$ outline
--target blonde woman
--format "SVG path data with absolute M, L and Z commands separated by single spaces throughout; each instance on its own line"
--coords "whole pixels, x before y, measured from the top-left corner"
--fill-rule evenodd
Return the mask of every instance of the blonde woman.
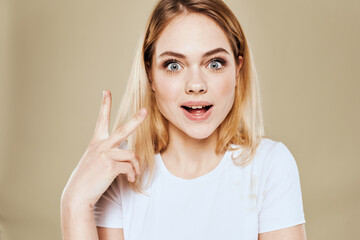
M 242 29 L 235 16 L 221 0 L 160 0 L 152 12 L 143 38 L 138 48 L 129 82 L 112 132 L 109 136 L 109 124 L 111 104 L 111 93 L 105 90 L 94 136 L 64 189 L 61 204 L 62 239 L 94 239 L 159 240 L 240 239 L 245 240 L 256 239 L 267 240 L 294 239 L 301 240 L 306 239 L 304 227 L 305 222 L 298 171 L 295 159 L 284 144 L 264 137 L 258 82 L 249 47 Z

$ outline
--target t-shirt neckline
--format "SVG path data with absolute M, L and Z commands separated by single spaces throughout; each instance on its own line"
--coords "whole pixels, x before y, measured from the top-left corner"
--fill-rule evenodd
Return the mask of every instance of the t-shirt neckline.
M 203 175 L 196 178 L 190 179 L 186 179 L 178 177 L 174 175 L 169 171 L 164 163 L 160 153 L 155 154 L 156 161 L 160 168 L 162 173 L 168 178 L 172 181 L 179 183 L 188 184 L 194 184 L 194 183 L 206 181 L 214 177 L 224 166 L 229 154 L 230 154 L 230 151 L 226 151 L 222 158 L 215 168 L 213 169 L 209 172 Z

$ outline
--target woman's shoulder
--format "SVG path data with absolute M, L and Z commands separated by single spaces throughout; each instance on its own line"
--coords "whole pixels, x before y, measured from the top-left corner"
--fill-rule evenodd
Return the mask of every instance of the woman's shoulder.
M 282 165 L 287 164 L 294 164 L 295 160 L 292 154 L 287 147 L 283 142 L 264 137 L 260 141 L 255 151 L 253 160 L 252 161 L 254 165 L 267 166 L 278 164 Z M 240 154 L 243 150 L 240 145 L 230 145 L 235 149 L 239 149 L 233 151 L 239 151 Z M 236 155 L 238 153 L 233 153 Z
M 257 148 L 257 151 L 271 151 L 271 149 L 272 149 L 281 142 L 268 138 L 265 138 L 265 137 L 261 139 L 259 144 Z
M 282 142 L 273 140 L 273 139 L 262 137 L 264 138 L 261 138 L 257 146 L 256 150 L 256 154 L 260 154 L 265 153 L 270 151 L 278 145 L 280 144 L 281 146 Z M 240 145 L 232 144 L 230 145 L 232 150 L 228 150 L 231 151 L 240 152 L 244 151 L 244 147 Z
M 272 154 L 276 153 L 285 152 L 289 151 L 287 147 L 282 141 L 278 141 L 268 138 L 262 138 L 257 148 L 257 152 L 265 154 Z

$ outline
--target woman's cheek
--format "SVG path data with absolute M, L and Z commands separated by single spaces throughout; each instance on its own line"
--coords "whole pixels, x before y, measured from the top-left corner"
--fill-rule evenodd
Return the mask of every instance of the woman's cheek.
M 216 81 L 217 85 L 216 83 L 215 89 L 217 89 L 218 94 L 224 96 L 229 95 L 230 93 L 235 91 L 236 81 L 234 76 L 230 75 L 228 76 L 224 76 Z
M 174 108 L 175 105 L 176 107 L 179 94 L 181 94 L 180 89 L 181 91 L 178 81 L 176 81 L 173 77 L 165 76 L 161 76 L 163 77 L 158 76 L 156 79 L 155 97 L 156 97 L 157 104 L 161 113 L 167 117 L 169 117 L 168 115 L 177 108 Z
M 156 81 L 156 90 L 155 95 L 157 91 L 157 93 L 161 99 L 166 99 L 170 100 L 174 98 L 180 94 L 181 89 L 185 89 L 180 87 L 179 80 L 171 76 L 159 76 Z

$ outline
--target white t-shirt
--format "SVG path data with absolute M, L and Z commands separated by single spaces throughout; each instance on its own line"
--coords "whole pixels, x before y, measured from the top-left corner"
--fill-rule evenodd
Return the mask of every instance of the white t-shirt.
M 283 143 L 264 138 L 257 149 L 255 157 L 251 163 L 245 167 L 241 167 L 234 164 L 231 158 L 232 151 L 227 151 L 218 165 L 211 172 L 193 179 L 182 179 L 168 171 L 159 154 L 155 154 L 155 167 L 154 178 L 149 188 L 145 189 L 149 196 L 133 192 L 121 178 L 116 178 L 99 200 L 94 209 L 96 224 L 98 226 L 112 228 L 123 228 L 125 240 L 217 240 L 221 239 L 232 240 L 243 240 L 258 239 L 258 234 L 305 223 L 298 169 L 294 157 Z

